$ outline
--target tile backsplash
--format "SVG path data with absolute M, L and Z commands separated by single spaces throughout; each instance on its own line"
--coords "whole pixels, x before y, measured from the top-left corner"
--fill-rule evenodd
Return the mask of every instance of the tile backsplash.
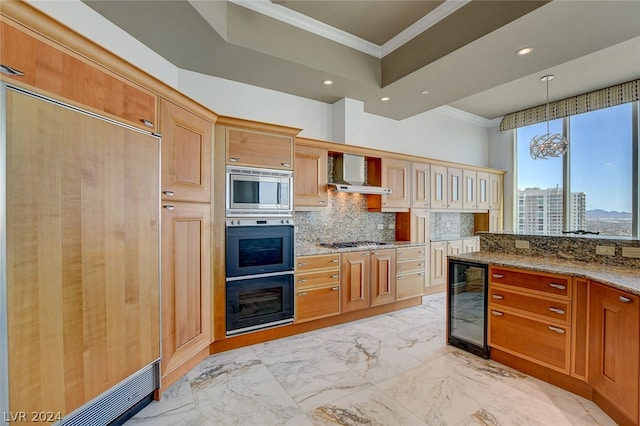
M 377 241 L 395 241 L 396 213 L 380 213 L 367 211 L 367 196 L 362 194 L 340 193 L 329 191 L 328 206 L 321 211 L 305 212 L 295 212 L 295 221 L 297 233 L 296 238 L 298 242 L 316 243 L 321 242 L 356 241 L 368 240 Z M 378 224 L 382 224 L 383 229 L 378 229 Z
M 469 237 L 474 235 L 474 213 L 437 212 L 432 212 L 430 224 L 431 236 L 431 241 L 437 241 L 450 240 Z

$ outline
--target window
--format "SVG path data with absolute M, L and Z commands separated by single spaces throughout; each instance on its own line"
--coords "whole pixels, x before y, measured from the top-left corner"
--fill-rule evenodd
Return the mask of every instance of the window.
M 546 132 L 546 123 L 540 123 L 516 129 L 517 145 L 518 233 L 527 234 L 562 235 L 562 231 L 584 230 L 599 233 L 604 236 L 639 237 L 634 231 L 633 214 L 638 215 L 638 209 L 633 206 L 638 196 L 633 196 L 637 190 L 638 175 L 634 175 L 634 152 L 637 153 L 638 136 L 634 136 L 633 127 L 639 124 L 633 119 L 638 102 L 625 104 L 550 121 L 550 133 L 559 133 L 564 131 L 570 142 L 565 167 L 563 158 L 535 160 L 530 157 L 529 144 L 532 138 Z

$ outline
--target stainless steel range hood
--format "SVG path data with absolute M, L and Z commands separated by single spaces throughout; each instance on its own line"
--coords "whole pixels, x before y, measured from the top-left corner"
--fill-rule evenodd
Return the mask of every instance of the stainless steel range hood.
M 339 154 L 335 159 L 333 169 L 334 182 L 328 184 L 338 192 L 359 193 L 366 194 L 391 194 L 392 190 L 390 188 L 368 185 L 365 178 L 365 159 L 363 156 L 350 154 Z

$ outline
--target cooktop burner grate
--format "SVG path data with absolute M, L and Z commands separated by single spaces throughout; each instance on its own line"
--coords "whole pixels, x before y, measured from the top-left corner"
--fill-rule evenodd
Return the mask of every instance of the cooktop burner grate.
M 324 247 L 335 248 L 358 248 L 375 247 L 389 245 L 392 243 L 376 241 L 366 240 L 364 241 L 358 241 L 336 242 L 332 242 L 320 243 L 320 245 Z

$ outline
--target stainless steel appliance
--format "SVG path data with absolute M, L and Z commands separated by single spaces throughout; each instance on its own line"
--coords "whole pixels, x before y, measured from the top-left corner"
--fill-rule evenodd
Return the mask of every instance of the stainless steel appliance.
M 294 310 L 294 228 L 292 219 L 231 219 L 226 222 L 226 314 L 227 336 L 293 322 Z
M 447 340 L 450 345 L 455 346 L 485 358 L 489 358 L 489 348 L 487 342 L 487 303 L 488 285 L 487 276 L 488 270 L 487 265 L 458 260 L 448 259 L 447 313 Z
M 386 246 L 393 246 L 393 243 L 367 240 L 357 241 L 335 242 L 328 242 L 320 243 L 321 246 L 326 247 L 337 249 L 346 248 L 359 248 L 363 249 L 372 248 L 378 248 Z
M 226 217 L 293 217 L 293 187 L 292 183 L 293 175 L 292 171 L 231 166 L 226 167 Z

